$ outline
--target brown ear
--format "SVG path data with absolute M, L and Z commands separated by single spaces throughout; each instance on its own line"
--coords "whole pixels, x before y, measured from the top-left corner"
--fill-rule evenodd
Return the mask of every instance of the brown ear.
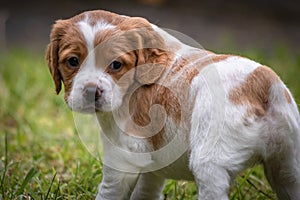
M 50 38 L 50 42 L 48 45 L 46 52 L 46 58 L 49 69 L 54 81 L 57 95 L 61 90 L 62 82 L 62 78 L 58 68 L 59 64 L 58 62 L 59 58 L 59 53 L 58 55 L 59 48 L 59 44 L 60 38 L 62 35 L 62 31 L 64 27 L 63 24 L 63 20 L 58 20 L 51 30 Z
M 162 51 L 158 49 L 139 49 L 137 54 L 138 56 L 137 64 L 135 74 L 135 80 L 142 84 L 150 85 L 155 83 L 160 79 L 166 68 L 167 54 L 167 53 Z
M 140 32 L 138 37 L 139 43 L 139 49 L 135 50 L 137 58 L 135 69 L 136 69 L 135 78 L 138 82 L 148 85 L 156 83 L 163 73 L 165 71 L 168 60 L 168 53 L 166 49 L 164 40 L 153 30 L 145 30 L 144 32 Z
M 46 58 L 50 72 L 53 78 L 55 84 L 56 92 L 58 95 L 61 90 L 61 81 L 62 81 L 60 73 L 58 69 L 58 43 L 57 41 L 53 41 L 48 45 L 46 54 Z
M 126 43 L 130 43 L 130 48 L 134 51 L 137 58 L 136 63 L 135 70 L 135 80 L 143 84 L 149 85 L 155 83 L 161 77 L 167 63 L 168 54 L 166 48 L 165 42 L 163 38 L 153 29 L 151 25 L 146 19 L 138 17 L 131 17 L 122 22 L 120 26 L 121 30 L 125 31 Z

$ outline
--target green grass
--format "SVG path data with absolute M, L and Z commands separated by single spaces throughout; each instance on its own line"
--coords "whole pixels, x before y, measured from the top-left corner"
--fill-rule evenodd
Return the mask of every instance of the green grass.
M 72 114 L 65 105 L 62 95 L 56 97 L 54 87 L 42 54 L 19 51 L 12 51 L 0 56 L 0 188 L 0 200 L 5 199 L 93 199 L 97 191 L 97 187 L 102 177 L 102 165 L 96 157 L 89 153 L 81 142 L 75 127 Z M 253 50 L 241 53 L 244 55 L 272 67 L 282 78 L 292 91 L 296 99 L 300 100 L 300 54 L 292 53 L 281 47 L 274 51 L 268 52 L 257 50 Z M 243 200 L 258 199 L 276 199 L 265 178 L 261 166 L 257 166 L 242 173 L 234 182 L 230 193 L 231 199 Z M 164 192 L 166 199 L 197 199 L 197 192 L 195 184 L 190 182 L 168 180 Z M 233 51 L 223 51 L 229 53 L 237 53 Z

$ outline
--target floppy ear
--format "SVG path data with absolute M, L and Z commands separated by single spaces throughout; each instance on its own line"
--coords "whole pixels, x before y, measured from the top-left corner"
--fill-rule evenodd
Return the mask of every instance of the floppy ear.
M 137 53 L 137 63 L 135 69 L 136 69 L 135 74 L 135 80 L 142 84 L 149 85 L 156 83 L 165 71 L 167 62 L 167 53 L 159 49 L 150 49 L 144 48 L 146 49 L 139 49 Z
M 46 54 L 46 58 L 50 72 L 53 78 L 55 85 L 56 92 L 58 95 L 61 90 L 61 81 L 62 81 L 60 73 L 58 69 L 58 43 L 57 41 L 53 41 L 48 45 Z
M 135 68 L 136 69 L 135 78 L 138 82 L 148 85 L 150 85 L 157 82 L 162 75 L 166 68 L 168 63 L 168 53 L 165 47 L 165 42 L 154 30 L 150 30 L 139 35 L 140 38 L 139 45 L 140 46 L 136 51 L 137 60 Z
M 153 29 L 151 25 L 146 19 L 138 17 L 130 17 L 122 22 L 120 25 L 120 29 L 124 31 L 125 43 L 130 46 L 130 49 L 134 51 L 136 57 L 135 70 L 135 80 L 143 84 L 149 85 L 155 83 L 161 76 L 164 71 L 166 63 L 167 65 L 168 56 L 164 39 Z
M 51 30 L 50 38 L 50 42 L 48 45 L 46 52 L 46 58 L 49 69 L 54 81 L 57 95 L 61 90 L 62 82 L 62 78 L 58 68 L 59 64 L 58 62 L 59 58 L 59 53 L 58 55 L 60 38 L 62 34 L 63 24 L 62 20 L 58 20 Z

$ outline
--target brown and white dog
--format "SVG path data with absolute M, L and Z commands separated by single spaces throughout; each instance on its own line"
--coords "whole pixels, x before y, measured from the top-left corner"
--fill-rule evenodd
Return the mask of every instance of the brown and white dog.
M 66 20 L 58 20 L 52 30 L 46 56 L 47 62 L 56 87 L 56 93 L 60 92 L 63 82 L 65 91 L 65 101 L 72 110 L 85 113 L 96 113 L 104 133 L 103 138 L 104 154 L 103 179 L 96 199 L 160 199 L 165 178 L 195 180 L 198 187 L 198 199 L 221 200 L 228 199 L 228 192 L 231 182 L 240 171 L 257 163 L 262 163 L 269 181 L 279 199 L 300 199 L 300 118 L 296 103 L 288 89 L 276 74 L 269 68 L 258 63 L 242 57 L 231 55 L 220 55 L 186 45 L 162 29 L 142 18 L 119 15 L 105 11 L 89 11 Z

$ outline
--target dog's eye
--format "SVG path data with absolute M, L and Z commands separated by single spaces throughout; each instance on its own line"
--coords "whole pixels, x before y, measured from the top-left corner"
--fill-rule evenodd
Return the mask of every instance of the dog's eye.
M 72 68 L 75 68 L 79 66 L 79 58 L 75 56 L 70 57 L 67 61 L 67 65 Z
M 122 65 L 122 63 L 118 61 L 113 61 L 110 65 L 110 69 L 114 71 L 116 71 L 120 69 L 121 69 Z

